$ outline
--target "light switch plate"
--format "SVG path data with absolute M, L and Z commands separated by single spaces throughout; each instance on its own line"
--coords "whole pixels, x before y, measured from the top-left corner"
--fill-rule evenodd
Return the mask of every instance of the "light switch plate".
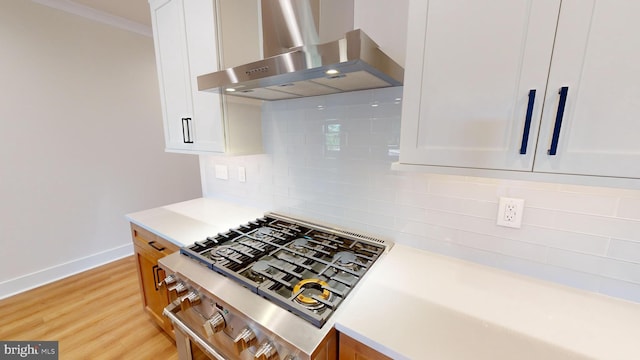
M 245 167 L 238 167 L 238 181 L 241 182 L 246 182 L 246 174 Z
M 217 179 L 228 180 L 228 166 L 226 165 L 215 165 L 215 175 Z

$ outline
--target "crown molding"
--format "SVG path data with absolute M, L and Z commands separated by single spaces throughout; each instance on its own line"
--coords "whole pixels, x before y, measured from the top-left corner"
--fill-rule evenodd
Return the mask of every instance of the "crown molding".
M 117 16 L 80 4 L 70 0 L 32 0 L 33 2 L 80 16 L 93 21 L 99 22 L 148 37 L 152 37 L 152 31 L 151 27 Z

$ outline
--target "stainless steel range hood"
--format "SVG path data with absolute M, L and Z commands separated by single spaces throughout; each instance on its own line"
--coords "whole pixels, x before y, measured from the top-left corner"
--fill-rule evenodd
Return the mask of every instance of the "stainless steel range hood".
M 326 42 L 322 42 L 323 33 L 340 28 L 352 29 L 353 13 L 353 1 L 336 0 L 294 0 L 261 0 L 263 59 L 205 75 L 198 76 L 198 90 L 212 91 L 227 95 L 264 100 L 276 100 L 321 95 L 343 92 L 403 85 L 404 69 L 381 51 L 377 44 L 360 30 L 347 31 L 341 39 Z M 335 23 L 335 19 L 350 18 L 351 23 L 347 25 Z

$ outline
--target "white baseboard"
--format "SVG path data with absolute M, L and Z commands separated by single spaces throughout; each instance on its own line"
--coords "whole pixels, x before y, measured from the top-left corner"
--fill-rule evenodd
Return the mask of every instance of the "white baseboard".
M 70 276 L 96 267 L 122 258 L 133 254 L 133 244 L 127 244 L 85 257 L 44 269 L 9 280 L 0 283 L 0 300 L 11 296 Z

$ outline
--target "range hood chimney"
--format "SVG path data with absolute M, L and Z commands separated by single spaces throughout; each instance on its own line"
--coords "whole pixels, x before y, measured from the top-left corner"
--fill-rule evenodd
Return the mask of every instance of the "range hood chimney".
M 362 30 L 353 30 L 353 0 L 261 0 L 263 59 L 197 77 L 199 90 L 218 92 L 226 95 L 265 100 L 279 100 L 393 86 L 403 85 L 404 69 L 382 51 Z M 336 35 L 331 39 L 325 39 L 338 29 L 343 36 Z

